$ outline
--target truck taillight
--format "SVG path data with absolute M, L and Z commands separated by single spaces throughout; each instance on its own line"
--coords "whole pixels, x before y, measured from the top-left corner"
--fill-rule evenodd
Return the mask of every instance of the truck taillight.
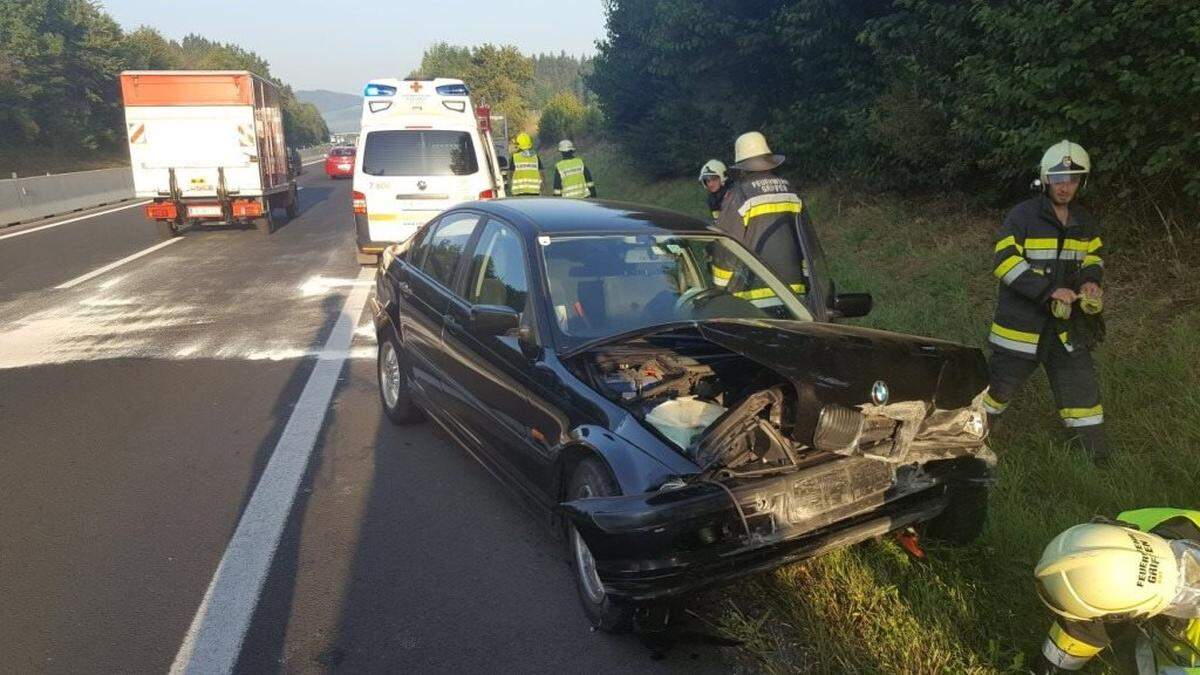
M 490 189 L 480 192 L 478 198 L 481 199 L 495 199 L 495 190 Z
M 365 194 L 354 190 L 352 193 L 352 209 L 354 214 L 359 215 L 367 215 L 367 207 Z
M 157 202 L 155 203 L 146 205 L 145 210 L 147 219 L 154 220 L 175 220 L 178 214 L 175 203 L 171 202 Z

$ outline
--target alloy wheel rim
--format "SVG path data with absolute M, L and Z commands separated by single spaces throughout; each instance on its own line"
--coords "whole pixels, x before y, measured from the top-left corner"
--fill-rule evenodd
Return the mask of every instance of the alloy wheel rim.
M 577 571 L 585 592 L 591 601 L 598 604 L 603 601 L 605 593 L 596 569 L 595 560 L 586 543 L 576 529 L 572 526 L 572 538 L 575 551 L 575 556 Z M 584 486 L 580 491 L 579 497 L 592 497 L 590 486 Z
M 397 355 L 393 346 L 388 342 L 384 348 L 384 355 L 380 362 L 380 378 L 385 402 L 389 408 L 395 407 L 398 401 L 400 393 L 400 373 Z

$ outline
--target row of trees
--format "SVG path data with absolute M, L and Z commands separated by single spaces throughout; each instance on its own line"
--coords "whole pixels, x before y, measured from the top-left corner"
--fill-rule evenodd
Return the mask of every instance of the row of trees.
M 1065 137 L 1091 149 L 1099 183 L 1157 198 L 1200 193 L 1200 5 L 1134 0 L 960 0 L 645 0 L 608 0 L 607 31 L 589 81 L 612 128 L 630 153 L 666 174 L 690 173 L 707 157 L 732 155 L 732 139 L 743 130 L 763 129 L 777 151 L 787 153 L 792 172 L 815 180 L 854 173 L 893 188 L 926 190 L 946 185 L 1002 193 L 1024 188 L 1032 177 L 1042 149 Z
M 258 55 L 234 45 L 216 43 L 191 34 L 179 42 L 168 40 L 156 31 L 146 27 L 127 33 L 95 4 L 86 0 L 0 0 L 0 130 L 0 147 L 10 151 L 25 148 L 53 148 L 99 150 L 116 148 L 125 143 L 118 72 L 128 69 L 247 69 L 278 83 L 271 74 L 268 63 Z M 284 123 L 290 144 L 305 145 L 323 141 L 329 134 L 316 107 L 297 101 L 290 87 L 282 86 Z
M 595 132 L 600 129 L 599 111 L 584 83 L 591 70 L 591 59 L 573 57 L 564 53 L 527 56 L 511 45 L 499 46 L 489 44 L 473 47 L 457 46 L 442 42 L 433 45 L 424 52 L 420 66 L 410 73 L 410 77 L 455 77 L 463 80 L 470 87 L 474 102 L 491 104 L 494 114 L 507 116 L 510 133 L 536 130 L 541 145 L 550 145 L 562 138 Z

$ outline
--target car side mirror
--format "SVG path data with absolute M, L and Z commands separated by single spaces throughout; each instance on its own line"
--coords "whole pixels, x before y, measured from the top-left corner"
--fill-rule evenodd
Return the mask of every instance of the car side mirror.
M 508 306 L 488 305 L 473 305 L 470 311 L 470 331 L 479 335 L 492 336 L 503 335 L 518 327 L 520 322 L 520 314 Z
M 836 315 L 840 317 L 849 318 L 866 316 L 871 311 L 873 304 L 873 299 L 871 293 L 847 293 L 836 295 L 833 305 L 833 309 Z

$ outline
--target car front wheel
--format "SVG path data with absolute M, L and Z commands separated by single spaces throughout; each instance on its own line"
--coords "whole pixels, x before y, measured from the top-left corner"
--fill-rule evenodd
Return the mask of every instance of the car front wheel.
M 630 628 L 634 606 L 615 601 L 605 590 L 596 569 L 595 559 L 583 538 L 573 526 L 569 526 L 569 547 L 580 598 L 585 613 L 595 628 L 610 633 L 624 632 Z M 568 495 L 573 499 L 618 495 L 619 491 L 615 481 L 605 466 L 595 458 L 586 458 L 577 465 L 569 485 Z
M 392 422 L 400 425 L 411 424 L 421 420 L 421 412 L 412 401 L 408 391 L 407 377 L 402 368 L 400 357 L 393 340 L 381 336 L 378 350 L 377 371 L 381 404 L 386 415 Z

